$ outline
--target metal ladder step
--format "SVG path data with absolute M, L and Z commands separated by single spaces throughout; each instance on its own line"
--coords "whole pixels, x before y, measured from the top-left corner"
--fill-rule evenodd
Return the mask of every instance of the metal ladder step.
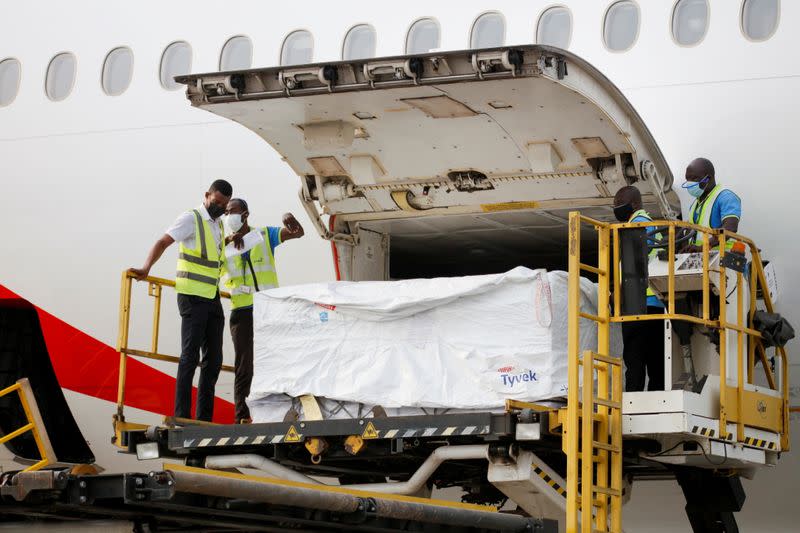
M 598 448 L 610 452 L 615 453 L 619 453 L 622 451 L 619 447 L 612 444 L 599 442 L 597 441 L 593 441 L 592 444 L 594 448 Z
M 606 363 L 617 366 L 622 366 L 622 357 L 615 357 L 607 355 L 595 353 L 592 353 L 591 356 L 594 360 L 600 361 Z
M 621 490 L 605 487 L 596 486 L 592 486 L 592 491 L 596 493 L 603 494 L 610 496 L 615 496 L 620 497 L 623 495 Z
M 593 403 L 605 406 L 614 409 L 622 409 L 622 403 L 618 401 L 614 401 L 607 399 L 595 397 L 593 399 Z

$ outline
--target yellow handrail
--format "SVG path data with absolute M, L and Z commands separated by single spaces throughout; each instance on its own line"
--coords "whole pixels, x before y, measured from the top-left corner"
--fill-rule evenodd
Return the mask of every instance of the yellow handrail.
M 632 223 L 604 223 L 571 211 L 569 218 L 568 367 L 568 404 L 562 449 L 567 456 L 567 531 L 572 533 L 578 530 L 579 515 L 583 517 L 582 530 L 591 531 L 591 521 L 600 529 L 606 529 L 607 518 L 611 519 L 611 531 L 621 531 L 621 513 L 615 507 L 619 500 L 613 497 L 621 476 L 621 466 L 614 463 L 616 456 L 612 455 L 610 478 L 612 487 L 600 491 L 588 477 L 595 476 L 601 481 L 609 475 L 605 440 L 598 446 L 585 441 L 594 434 L 603 439 L 621 430 L 621 420 L 617 418 L 616 402 L 602 399 L 608 392 L 609 361 L 614 359 L 608 352 L 608 326 L 613 323 L 647 320 L 685 321 L 718 330 L 720 334 L 719 439 L 728 439 L 728 419 L 736 422 L 735 441 L 744 442 L 746 424 L 780 433 L 782 450 L 789 450 L 789 404 L 788 359 L 784 348 L 775 348 L 781 364 L 779 421 L 774 415 L 768 421 L 754 420 L 753 408 L 756 404 L 761 415 L 765 405 L 776 406 L 778 402 L 773 396 L 746 390 L 744 376 L 747 368 L 748 384 L 753 384 L 755 360 L 758 356 L 770 388 L 778 392 L 778 386 L 770 368 L 760 333 L 751 326 L 756 307 L 756 293 L 761 290 L 766 311 L 774 312 L 759 251 L 752 239 L 724 230 L 717 230 L 680 221 L 659 221 Z M 621 270 L 615 267 L 611 276 L 611 264 L 620 265 L 619 231 L 632 228 L 666 228 L 667 270 L 666 313 L 657 315 L 623 315 L 621 308 Z M 702 311 L 700 317 L 677 312 L 675 299 L 676 285 L 676 234 L 678 229 L 694 230 L 702 237 Z M 710 266 L 711 237 L 717 237 L 720 263 L 728 251 L 725 244 L 730 241 L 741 243 L 750 250 L 751 264 L 749 310 L 745 313 L 743 292 L 744 276 L 738 271 L 735 277 L 737 295 L 735 324 L 727 320 L 727 270 L 721 263 L 712 270 Z M 598 309 L 596 315 L 580 311 L 580 278 L 582 270 L 598 276 Z M 596 322 L 598 326 L 598 359 L 591 359 L 589 353 L 580 354 L 579 327 L 581 318 Z M 593 228 L 598 238 L 598 266 L 581 263 L 581 227 L 584 223 Z M 727 334 L 735 331 L 737 380 L 735 387 L 727 384 L 728 365 Z M 719 276 L 719 315 L 711 316 L 711 277 L 712 272 Z M 598 396 L 593 398 L 591 383 L 594 368 L 598 371 Z M 588 387 L 584 387 L 582 405 L 579 389 L 581 369 Z M 609 281 L 613 292 L 613 315 L 609 309 Z M 606 503 L 608 495 L 612 497 L 610 517 Z M 582 491 L 578 492 L 581 470 L 583 470 Z M 595 450 L 597 457 L 586 457 L 589 450 Z M 592 462 L 596 460 L 597 468 L 593 471 Z M 582 452 L 578 445 L 583 438 Z M 601 498 L 594 499 L 595 491 Z
M 162 291 L 164 287 L 175 287 L 175 281 L 152 276 L 145 278 L 144 282 L 148 283 L 148 295 L 154 298 L 151 340 L 149 351 L 129 347 L 129 337 L 131 310 L 131 302 L 132 286 L 136 275 L 130 270 L 126 270 L 122 274 L 119 310 L 119 327 L 117 347 L 120 357 L 116 420 L 124 422 L 124 410 L 127 364 L 127 357 L 132 356 L 176 363 L 180 362 L 180 357 L 158 353 L 158 347 L 160 327 Z M 222 365 L 220 370 L 233 373 L 234 367 L 229 365 Z M 230 298 L 230 294 L 220 290 L 220 296 L 224 298 Z
M 679 320 L 706 326 L 720 331 L 720 413 L 719 434 L 722 439 L 728 437 L 727 420 L 731 414 L 730 410 L 735 402 L 737 430 L 737 441 L 744 438 L 744 417 L 742 412 L 745 395 L 744 369 L 749 370 L 747 384 L 753 384 L 756 353 L 762 363 L 762 368 L 770 388 L 777 391 L 776 381 L 768 365 L 760 333 L 750 327 L 756 308 L 756 294 L 760 288 L 767 312 L 775 312 L 768 290 L 760 253 L 754 241 L 737 233 L 700 226 L 681 221 L 668 220 L 600 225 L 588 218 L 581 216 L 581 221 L 594 225 L 600 231 L 607 227 L 613 232 L 618 243 L 618 230 L 633 228 L 668 228 L 668 290 L 666 295 L 667 313 L 658 315 L 635 315 L 623 316 L 618 306 L 621 283 L 619 275 L 613 276 L 615 312 L 611 322 L 621 322 L 645 320 Z M 676 313 L 674 289 L 675 271 L 674 255 L 675 249 L 675 233 L 678 228 L 697 231 L 702 237 L 703 284 L 702 297 L 702 318 L 690 315 Z M 750 251 L 751 263 L 749 310 L 745 315 L 743 294 L 744 278 L 740 272 L 736 276 L 736 323 L 727 321 L 727 269 L 721 265 L 715 270 L 719 275 L 719 317 L 710 317 L 711 286 L 709 278 L 712 271 L 709 266 L 710 246 L 709 241 L 710 237 L 717 237 L 721 262 L 728 251 L 724 243 L 731 241 L 742 243 Z M 781 435 L 781 449 L 789 450 L 789 404 L 788 359 L 784 348 L 777 348 L 776 352 L 781 361 L 782 423 L 776 429 Z M 727 330 L 736 332 L 736 348 L 737 384 L 729 389 L 726 378 L 728 365 Z M 745 342 L 749 343 L 745 362 Z M 618 265 L 618 256 L 615 250 L 615 259 Z
M 17 429 L 0 437 L 0 445 L 4 444 L 9 441 L 29 431 L 32 433 L 35 442 L 40 456 L 40 460 L 24 469 L 25 472 L 38 470 L 52 463 L 52 459 L 48 451 L 34 417 L 32 407 L 29 402 L 28 393 L 32 396 L 32 392 L 26 380 L 21 380 L 16 383 L 4 389 L 0 390 L 0 397 L 3 397 L 16 391 L 17 393 L 28 423 Z

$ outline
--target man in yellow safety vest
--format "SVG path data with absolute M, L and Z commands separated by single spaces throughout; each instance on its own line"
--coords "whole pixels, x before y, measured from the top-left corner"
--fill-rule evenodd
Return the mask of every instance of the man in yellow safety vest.
M 161 238 L 153 246 L 142 268 L 130 270 L 138 280 L 144 280 L 154 264 L 168 247 L 176 241 L 180 243 L 176 277 L 176 287 L 178 306 L 181 317 L 181 354 L 177 372 L 174 415 L 180 418 L 190 418 L 192 383 L 197 365 L 201 366 L 197 397 L 196 416 L 197 420 L 212 421 L 216 383 L 221 369 L 224 322 L 224 315 L 220 301 L 218 286 L 224 261 L 222 217 L 232 194 L 232 186 L 226 180 L 215 180 L 205 194 L 203 205 L 181 214 Z M 201 365 L 200 358 L 201 347 L 204 352 Z
M 277 287 L 278 281 L 274 258 L 274 251 L 279 244 L 288 240 L 302 237 L 304 233 L 302 226 L 290 212 L 283 216 L 284 228 L 272 227 L 262 227 L 252 228 L 248 225 L 249 209 L 245 200 L 236 198 L 228 202 L 225 220 L 228 230 L 227 242 L 233 242 L 240 253 L 230 253 L 225 266 L 227 279 L 224 286 L 231 292 L 232 311 L 230 317 L 230 328 L 235 354 L 235 370 L 234 389 L 235 419 L 237 423 L 249 423 L 251 419 L 249 410 L 245 400 L 249 394 L 253 375 L 253 305 L 255 292 Z
M 637 322 L 622 322 L 623 346 L 623 358 L 626 367 L 625 382 L 625 391 L 644 391 L 647 376 L 647 390 L 664 390 L 664 323 L 659 320 L 648 320 Z M 636 187 L 626 186 L 617 191 L 614 200 L 614 214 L 618 221 L 635 223 L 652 221 L 651 217 L 642 207 L 641 193 Z M 663 314 L 665 306 L 648 286 L 647 293 L 647 314 Z M 649 252 L 649 257 L 655 256 L 658 250 L 654 249 Z M 645 230 L 651 232 L 652 227 Z
M 682 186 L 694 199 L 690 207 L 688 222 L 713 229 L 722 229 L 738 233 L 742 210 L 740 198 L 732 191 L 715 183 L 715 169 L 711 161 L 705 158 L 696 158 L 686 168 L 685 177 L 686 181 Z M 694 328 L 693 323 L 681 321 L 673 321 L 673 328 L 678 337 L 683 354 L 684 366 L 684 374 L 678 379 L 678 384 L 683 383 L 685 387 L 692 387 L 696 382 L 691 350 L 691 338 Z M 681 314 L 692 314 L 692 308 L 698 305 L 697 294 L 689 294 L 686 298 L 676 301 L 676 311 Z M 683 254 L 702 252 L 703 234 L 698 232 L 689 244 L 682 249 Z M 708 241 L 711 249 L 719 247 L 719 239 L 715 236 L 711 236 Z M 735 241 L 729 239 L 726 243 L 726 250 L 731 250 Z M 715 301 L 712 297 L 712 315 L 715 311 Z M 718 337 L 714 335 L 711 340 L 718 342 Z

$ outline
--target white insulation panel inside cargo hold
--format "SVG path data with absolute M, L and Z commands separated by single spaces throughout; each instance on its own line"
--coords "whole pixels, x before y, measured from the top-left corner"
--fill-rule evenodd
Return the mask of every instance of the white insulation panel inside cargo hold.
M 534 401 L 565 396 L 567 381 L 567 273 L 517 268 L 503 274 L 384 282 L 334 282 L 280 288 L 256 293 L 254 308 L 254 376 L 248 401 L 252 406 L 281 394 L 293 397 L 310 394 L 340 401 L 394 408 L 492 409 L 503 406 L 507 397 Z M 596 314 L 596 285 L 587 279 L 581 279 L 581 310 Z M 581 349 L 596 349 L 596 326 L 587 320 L 581 320 Z M 619 334 L 612 335 L 612 353 L 621 353 Z M 272 418 L 282 419 L 284 413 L 275 413 Z

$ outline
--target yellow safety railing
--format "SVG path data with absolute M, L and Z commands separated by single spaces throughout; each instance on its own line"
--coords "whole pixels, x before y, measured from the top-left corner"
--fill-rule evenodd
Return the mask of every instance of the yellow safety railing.
M 601 531 L 622 532 L 622 357 L 609 354 L 610 344 L 610 325 L 611 243 L 607 225 L 582 217 L 577 213 L 571 213 L 569 223 L 568 351 L 569 355 L 567 420 L 563 430 L 562 448 L 567 457 L 567 532 L 577 533 L 579 517 L 584 532 Z M 580 311 L 580 283 L 581 271 L 596 274 L 598 281 L 597 316 Z M 584 221 L 592 223 L 598 231 L 597 267 L 581 263 L 581 225 Z M 585 351 L 581 354 L 579 326 L 581 318 L 597 323 L 597 352 Z M 595 390 L 595 372 L 597 377 Z
M 122 275 L 119 311 L 119 329 L 117 347 L 120 357 L 116 422 L 124 422 L 124 410 L 127 364 L 127 357 L 132 356 L 176 363 L 180 362 L 180 357 L 159 353 L 158 349 L 161 312 L 161 301 L 164 287 L 176 287 L 173 280 L 149 276 L 144 280 L 148 285 L 148 295 L 154 298 L 154 303 L 152 319 L 152 330 L 150 350 L 135 349 L 128 346 L 130 329 L 132 288 L 135 275 L 129 270 L 125 270 Z M 222 365 L 221 371 L 233 372 L 234 368 L 229 365 Z M 229 293 L 220 291 L 220 296 L 224 298 L 230 298 Z
M 777 384 L 769 365 L 760 333 L 751 327 L 759 289 L 767 312 L 774 312 L 758 247 L 749 238 L 723 230 L 716 230 L 679 221 L 609 224 L 571 212 L 569 220 L 568 365 L 568 406 L 562 446 L 567 458 L 567 532 L 577 532 L 579 517 L 582 531 L 621 531 L 622 438 L 621 401 L 622 389 L 621 358 L 608 353 L 611 323 L 647 320 L 673 320 L 691 322 L 720 332 L 719 438 L 744 443 L 744 429 L 749 426 L 780 433 L 782 450 L 789 450 L 789 403 L 788 360 L 785 348 L 775 348 L 781 363 L 781 383 Z M 623 315 L 621 308 L 621 285 L 619 231 L 631 228 L 658 228 L 667 234 L 668 283 L 665 296 L 666 313 L 654 315 Z M 699 316 L 676 313 L 675 276 L 676 233 L 679 228 L 697 231 L 702 240 L 702 310 Z M 724 258 L 728 241 L 740 242 L 749 250 L 752 259 L 749 283 L 749 301 L 746 309 L 743 292 L 746 283 L 742 273 L 736 271 L 736 321 L 727 320 L 729 306 L 726 268 L 720 264 L 710 269 L 710 237 L 718 238 L 720 262 Z M 598 281 L 598 306 L 597 316 L 580 311 L 580 272 L 596 274 Z M 591 226 L 597 235 L 597 267 L 581 263 L 581 225 Z M 580 318 L 598 323 L 598 353 L 580 351 Z M 748 371 L 747 384 L 753 384 L 756 356 L 761 363 L 769 388 L 780 393 L 780 398 L 745 388 L 745 364 Z M 727 335 L 730 330 L 736 334 L 737 384 L 729 387 L 727 380 L 728 356 Z M 711 297 L 719 298 L 719 315 L 711 316 Z M 711 294 L 711 275 L 718 275 L 718 296 Z M 728 422 L 737 424 L 736 436 L 728 434 Z M 610 301 L 612 289 L 614 299 L 612 316 Z M 582 395 L 579 388 L 582 374 L 584 385 Z M 595 395 L 593 379 L 597 376 L 597 390 Z
M 22 407 L 27 421 L 25 425 L 0 437 L 0 445 L 5 443 L 29 431 L 32 433 L 35 442 L 40 456 L 40 460 L 24 469 L 25 472 L 38 470 L 52 463 L 53 461 L 52 452 L 48 453 L 49 446 L 45 443 L 46 435 L 42 435 L 43 427 L 41 430 L 37 425 L 37 416 L 34 415 L 34 406 L 30 404 L 35 402 L 31 388 L 26 379 L 24 379 L 4 389 L 0 390 L 0 397 L 2 397 L 17 392 Z

